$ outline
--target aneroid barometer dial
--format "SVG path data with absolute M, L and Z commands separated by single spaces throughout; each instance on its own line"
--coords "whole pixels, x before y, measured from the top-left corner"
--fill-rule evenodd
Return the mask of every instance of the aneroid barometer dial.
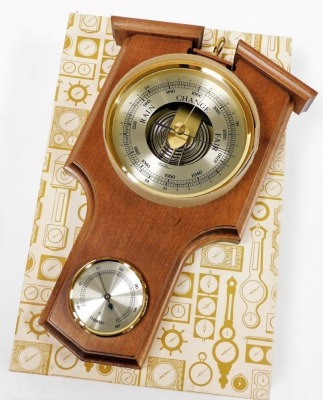
M 72 311 L 75 319 L 83 328 L 92 333 L 101 336 L 112 336 L 127 332 L 135 326 L 145 312 L 147 297 L 146 287 L 140 274 L 131 266 L 124 262 L 113 260 L 98 260 L 90 263 L 84 266 L 75 276 L 70 293 L 70 302 Z
M 258 144 L 259 127 L 257 110 L 250 94 L 241 82 L 223 66 L 199 56 L 174 54 L 155 58 L 141 64 L 129 73 L 118 83 L 107 104 L 105 118 L 105 133 L 108 155 L 119 177 L 134 191 L 147 199 L 162 204 L 180 207 L 206 203 L 224 194 L 236 184 L 243 175 L 252 160 Z

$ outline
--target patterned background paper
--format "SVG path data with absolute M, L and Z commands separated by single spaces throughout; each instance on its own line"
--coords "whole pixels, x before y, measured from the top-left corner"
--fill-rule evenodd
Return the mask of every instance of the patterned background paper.
M 45 331 L 38 323 L 39 317 L 57 279 L 86 215 L 86 198 L 81 185 L 64 171 L 63 167 L 119 50 L 112 37 L 110 18 L 88 15 L 71 14 L 68 23 L 55 97 L 52 121 L 41 181 L 15 334 L 10 370 L 37 374 L 54 375 L 184 391 L 189 391 L 252 399 L 268 399 L 270 390 L 278 266 L 280 224 L 284 171 L 284 137 L 277 149 L 240 245 L 212 242 L 192 254 L 180 275 L 143 369 L 139 370 L 82 362 Z M 211 51 L 223 36 L 226 40 L 221 56 L 231 61 L 238 40 L 242 39 L 286 69 L 290 68 L 291 40 L 287 38 L 205 29 L 203 48 Z

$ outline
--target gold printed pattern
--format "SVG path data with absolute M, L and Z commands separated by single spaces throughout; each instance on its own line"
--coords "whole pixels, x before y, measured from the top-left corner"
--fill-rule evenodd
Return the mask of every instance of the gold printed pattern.
M 225 315 L 224 322 L 219 332 L 220 338 L 215 344 L 213 348 L 213 355 L 218 365 L 220 376 L 219 381 L 221 385 L 221 388 L 225 388 L 228 381 L 227 377 L 229 374 L 233 365 L 239 357 L 239 349 L 235 342 L 235 331 L 233 318 L 234 312 L 234 303 L 236 292 L 237 281 L 232 276 L 227 282 L 227 293 Z
M 51 132 L 50 137 L 49 147 L 59 149 L 66 150 L 70 150 L 72 149 L 89 113 L 87 110 L 79 110 L 71 108 L 57 106 L 59 107 L 55 107 Z
M 10 369 L 14 371 L 88 379 L 127 385 L 136 385 L 182 391 L 188 391 L 240 398 L 265 400 L 269 398 L 272 362 L 272 351 L 276 306 L 279 253 L 280 221 L 284 176 L 285 136 L 279 143 L 239 246 L 231 243 L 210 242 L 189 256 L 179 276 L 145 364 L 141 371 L 80 361 L 38 325 L 38 318 L 46 303 L 84 221 L 86 213 L 86 197 L 81 185 L 64 171 L 64 164 L 77 139 L 100 89 L 120 49 L 113 39 L 110 18 L 98 16 L 71 14 L 68 21 L 54 101 L 53 114 L 43 168 L 20 304 L 17 313 L 17 321 Z M 203 50 L 212 51 L 222 38 L 227 39 L 220 57 L 232 61 L 238 40 L 242 39 L 286 69 L 290 69 L 291 41 L 287 38 L 212 29 L 207 28 L 204 35 Z
M 193 384 L 197 386 L 204 386 L 208 385 L 211 381 L 213 376 L 213 372 L 212 369 L 209 364 L 206 363 L 207 355 L 206 353 L 202 352 L 198 354 L 199 361 L 195 363 L 190 367 L 189 372 L 189 377 Z
M 183 390 L 183 383 L 185 367 L 185 361 L 177 360 L 171 360 L 163 358 L 157 358 L 149 357 L 148 360 L 147 372 L 146 387 L 154 387 L 168 389 L 179 390 Z
M 208 245 L 203 248 L 202 257 L 202 266 L 208 267 L 212 267 L 218 269 L 223 269 L 230 270 L 241 271 L 242 267 L 243 250 L 243 246 L 235 246 L 230 244 L 220 243 L 213 243 Z
M 250 264 L 249 275 L 246 281 L 244 281 L 241 287 L 241 296 L 246 304 L 246 310 L 242 318 L 244 325 L 253 329 L 259 326 L 261 320 L 260 315 L 259 308 L 265 301 L 268 295 L 268 289 L 262 279 L 263 271 L 263 244 L 267 231 L 258 224 L 251 228 L 252 244 L 251 257 Z
M 16 341 L 14 347 L 13 352 L 13 356 L 10 369 L 13 371 L 25 372 L 37 374 L 48 374 L 49 362 L 49 358 L 51 354 L 51 345 L 31 342 Z

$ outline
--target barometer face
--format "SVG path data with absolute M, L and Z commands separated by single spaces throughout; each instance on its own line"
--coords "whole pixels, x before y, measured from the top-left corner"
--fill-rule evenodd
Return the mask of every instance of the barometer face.
M 115 260 L 99 260 L 90 263 L 81 268 L 74 278 L 70 294 L 70 304 L 74 318 L 84 329 L 94 334 L 101 336 L 115 336 L 129 331 L 137 324 L 145 312 L 147 301 L 147 297 L 146 286 L 139 272 L 133 267 L 127 263 Z
M 250 94 L 240 80 L 230 71 L 213 61 L 194 55 L 173 54 L 154 58 L 137 66 L 122 78 L 116 86 L 110 97 L 106 107 L 104 122 L 106 146 L 109 158 L 118 175 L 133 191 L 147 199 L 161 204 L 179 207 L 196 205 L 206 203 L 226 193 L 239 181 L 250 164 L 257 148 L 259 137 L 259 119 L 256 107 Z

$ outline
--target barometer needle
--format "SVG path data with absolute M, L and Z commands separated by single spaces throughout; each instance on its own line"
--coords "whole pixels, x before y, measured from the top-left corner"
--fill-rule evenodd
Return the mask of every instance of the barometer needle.
M 195 104 L 187 116 L 184 122 L 184 124 L 186 123 L 197 107 L 197 105 Z M 200 102 L 202 103 L 207 96 L 211 91 L 212 90 L 208 90 L 204 95 Z
M 167 125 L 160 123 L 156 121 L 155 121 L 151 124 L 166 128 L 167 129 L 176 133 L 176 131 L 174 129 Z
M 109 304 L 108 303 L 108 307 L 112 310 L 113 309 L 113 305 L 110 300 L 111 299 L 111 295 L 109 293 L 108 294 L 106 289 L 100 273 L 98 275 L 100 279 L 105 295 L 104 296 L 105 300 L 107 300 Z

